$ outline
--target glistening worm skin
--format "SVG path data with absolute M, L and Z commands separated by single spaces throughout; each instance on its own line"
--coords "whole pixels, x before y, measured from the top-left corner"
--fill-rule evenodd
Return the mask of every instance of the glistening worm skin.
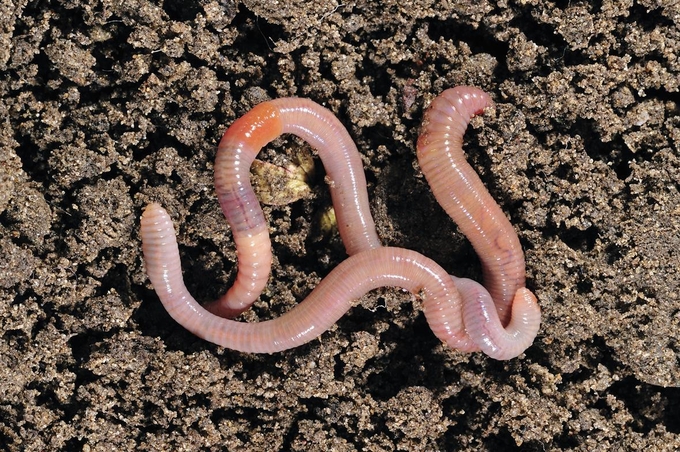
M 184 283 L 175 233 L 170 217 L 159 204 L 148 205 L 142 216 L 142 230 L 144 258 L 149 278 L 168 313 L 185 328 L 203 339 L 234 350 L 255 353 L 272 353 L 299 346 L 317 337 L 329 328 L 352 307 L 352 302 L 374 288 L 386 286 L 401 287 L 415 294 L 423 294 L 423 311 L 435 335 L 449 346 L 464 351 L 483 350 L 497 359 L 507 359 L 519 355 L 530 343 L 519 344 L 521 349 L 494 350 L 472 342 L 466 331 L 461 314 L 461 297 L 452 278 L 435 262 L 416 252 L 401 248 L 380 247 L 367 250 L 350 256 L 325 277 L 306 299 L 281 317 L 257 323 L 246 323 L 219 317 L 207 311 L 189 293 Z M 502 334 L 520 336 L 532 312 L 530 304 L 518 303 L 513 309 L 512 321 Z M 467 280 L 471 285 L 470 300 L 477 303 L 477 283 Z
M 238 273 L 234 285 L 219 299 L 206 306 L 208 310 L 222 317 L 234 317 L 249 307 L 259 296 L 266 284 L 270 271 L 272 258 L 268 227 L 258 200 L 250 183 L 250 166 L 262 147 L 284 133 L 291 133 L 303 139 L 317 150 L 327 173 L 339 231 L 349 255 L 371 248 L 379 247 L 380 243 L 369 208 L 365 177 L 360 156 L 356 146 L 344 127 L 330 111 L 307 99 L 293 98 L 284 98 L 261 103 L 234 122 L 224 134 L 219 144 L 214 168 L 216 193 L 223 212 L 231 228 L 238 256 Z
M 378 247 L 352 255 L 327 275 L 305 300 L 279 318 L 257 323 L 245 323 L 219 317 L 207 311 L 189 294 L 183 282 L 178 248 L 171 219 L 161 206 L 155 203 L 148 205 L 143 214 L 141 224 L 144 257 L 148 275 L 165 308 L 175 320 L 197 336 L 224 347 L 245 352 L 276 352 L 304 344 L 323 333 L 348 311 L 353 301 L 372 289 L 383 286 L 400 286 L 416 294 L 422 289 L 424 293 L 424 310 L 435 333 L 452 346 L 468 350 L 477 349 L 469 341 L 465 332 L 460 314 L 460 298 L 451 277 L 434 262 L 415 252 L 399 248 Z
M 470 279 L 451 276 L 463 300 L 463 322 L 472 342 L 476 344 L 485 354 L 496 359 L 508 359 L 516 357 L 532 344 L 540 325 L 540 309 L 532 292 L 525 288 L 518 288 L 511 309 L 511 319 L 508 325 L 504 328 L 501 323 L 497 313 L 496 307 L 489 293 L 482 285 Z
M 363 172 L 354 169 L 346 179 L 341 179 L 342 169 L 333 167 L 337 160 L 328 157 L 324 164 L 331 179 L 334 205 L 339 213 L 351 205 L 359 211 L 358 216 L 352 216 L 352 209 L 338 224 L 350 257 L 327 276 L 305 301 L 280 318 L 255 324 L 246 324 L 222 318 L 241 311 L 251 303 L 229 306 L 221 302 L 208 308 L 220 315 L 215 315 L 196 303 L 184 286 L 175 235 L 169 216 L 158 204 L 149 204 L 142 217 L 142 238 L 145 264 L 151 281 L 163 304 L 174 319 L 198 336 L 225 347 L 248 352 L 274 352 L 299 345 L 321 334 L 350 308 L 352 300 L 377 287 L 389 285 L 424 294 L 423 306 L 426 317 L 436 335 L 450 346 L 465 351 L 481 350 L 495 359 L 507 359 L 520 355 L 534 340 L 540 321 L 540 311 L 533 294 L 524 287 L 523 258 L 519 249 L 522 265 L 521 284 L 514 288 L 511 308 L 506 304 L 507 327 L 503 328 L 491 295 L 477 282 L 448 276 L 436 263 L 417 253 L 405 249 L 380 247 L 368 207 Z M 239 279 L 242 274 L 243 248 L 249 249 L 253 270 L 265 270 L 265 283 L 271 260 L 268 235 L 261 210 L 248 181 L 248 168 L 259 148 L 283 132 L 291 132 L 303 137 L 321 152 L 334 134 L 318 132 L 316 127 L 339 122 L 315 118 L 317 110 L 326 111 L 312 102 L 299 99 L 282 99 L 277 109 L 274 101 L 262 104 L 233 124 L 222 139 L 216 165 L 216 184 L 221 205 L 232 226 L 239 250 Z M 485 107 L 481 104 L 470 112 L 461 126 L 445 128 L 443 142 L 437 129 L 428 128 L 440 118 L 432 115 L 424 133 L 433 134 L 419 140 L 427 153 L 440 149 L 429 145 L 439 143 L 448 154 L 452 150 L 449 141 L 457 142 L 462 157 L 462 137 L 470 117 Z M 302 110 L 305 117 L 313 116 L 310 123 L 290 121 L 290 129 L 277 128 L 280 114 L 285 117 L 286 105 L 293 101 L 307 104 L 304 108 L 289 107 L 292 111 Z M 466 234 L 472 230 L 471 240 L 477 249 L 479 238 L 465 221 L 480 223 L 475 206 L 463 205 L 459 209 L 477 214 L 455 218 Z M 505 249 L 493 222 L 481 221 L 490 230 L 481 230 L 482 237 L 493 237 L 490 253 L 505 254 Z M 464 191 L 458 202 L 471 202 L 479 197 L 495 205 L 482 185 L 481 192 L 474 186 L 471 194 Z M 505 281 L 508 277 L 488 272 L 505 271 L 503 266 L 485 265 L 486 275 L 491 281 Z M 460 97 L 477 96 L 481 91 L 458 87 Z M 353 198 L 349 199 L 339 182 L 350 186 Z M 347 135 L 350 144 L 343 147 L 358 157 L 356 149 Z M 499 235 L 512 242 L 513 230 Z M 246 292 L 255 299 L 261 288 Z M 231 169 L 225 176 L 217 167 Z M 263 260 L 265 242 L 268 259 Z M 471 167 L 463 160 L 457 164 Z
M 522 249 L 514 229 L 498 205 L 493 199 L 472 167 L 467 163 L 462 147 L 464 133 L 471 118 L 490 105 L 491 101 L 486 93 L 474 87 L 459 86 L 445 91 L 434 100 L 424 115 L 423 128 L 417 144 L 417 153 L 420 166 L 438 202 L 455 222 L 471 243 L 481 260 L 485 286 L 494 301 L 502 324 L 510 322 L 510 306 L 524 297 L 524 292 L 518 292 L 525 284 L 525 267 Z
M 475 317 L 471 318 L 479 332 L 475 333 L 463 322 L 469 319 L 461 317 L 461 289 L 466 298 L 464 303 L 486 303 L 481 312 L 496 312 L 487 291 L 473 280 L 455 279 L 432 260 L 416 252 L 401 248 L 377 247 L 352 255 L 327 275 L 305 300 L 279 318 L 257 323 L 245 323 L 219 317 L 206 310 L 190 295 L 183 282 L 179 252 L 171 219 L 165 210 L 158 204 L 152 202 L 144 211 L 141 222 L 144 259 L 148 275 L 167 312 L 181 325 L 199 337 L 219 345 L 243 352 L 270 353 L 285 350 L 308 342 L 323 333 L 350 309 L 353 301 L 372 289 L 384 286 L 397 286 L 423 296 L 423 309 L 429 324 L 436 336 L 450 347 L 469 352 L 481 349 L 495 359 L 508 359 L 517 356 L 531 344 L 536 333 L 526 333 L 528 325 L 535 324 L 535 299 L 531 295 L 525 303 L 514 303 L 511 323 L 504 330 L 496 319 L 495 325 Z

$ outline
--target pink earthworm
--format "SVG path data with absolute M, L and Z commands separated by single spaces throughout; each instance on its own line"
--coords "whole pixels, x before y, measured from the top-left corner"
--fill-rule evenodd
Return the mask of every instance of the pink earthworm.
M 219 144 L 214 169 L 217 196 L 224 214 L 231 228 L 237 251 L 238 265 L 237 277 L 234 284 L 222 297 L 206 306 L 208 310 L 223 317 L 234 317 L 249 307 L 260 295 L 268 280 L 272 259 L 268 227 L 258 200 L 250 183 L 250 166 L 262 147 L 282 134 L 291 133 L 303 139 L 317 150 L 326 170 L 339 231 L 349 255 L 368 249 L 381 246 L 369 208 L 365 177 L 360 155 L 351 137 L 333 113 L 310 100 L 298 98 L 281 98 L 259 104 L 232 124 L 224 134 Z
M 167 213 L 157 204 L 149 204 L 142 217 L 142 237 L 145 265 L 153 286 L 170 315 L 186 328 L 200 337 L 226 347 L 246 352 L 274 352 L 302 344 L 321 334 L 350 308 L 352 300 L 375 288 L 388 285 L 402 287 L 414 293 L 424 293 L 423 308 L 427 319 L 436 335 L 449 346 L 464 351 L 481 350 L 495 359 L 509 359 L 522 353 L 533 341 L 540 323 L 540 310 L 532 293 L 524 287 L 523 258 L 520 247 L 522 275 L 510 301 L 504 305 L 507 321 L 501 323 L 493 298 L 486 289 L 474 281 L 446 276 L 446 272 L 431 260 L 415 252 L 399 248 L 381 248 L 368 208 L 363 172 L 355 171 L 349 182 L 353 193 L 364 194 L 365 203 L 333 193 L 333 203 L 339 211 L 349 205 L 364 210 L 357 216 L 346 215 L 344 222 L 339 218 L 339 228 L 350 257 L 333 270 L 304 301 L 280 318 L 255 324 L 247 324 L 223 318 L 242 311 L 250 302 L 232 306 L 217 302 L 204 309 L 193 299 L 184 286 L 174 229 Z M 216 170 L 216 184 L 221 206 L 232 227 L 247 243 L 257 270 L 264 270 L 268 276 L 271 254 L 262 212 L 249 184 L 247 170 L 259 148 L 282 133 L 291 132 L 301 136 L 320 150 L 329 139 L 314 129 L 319 124 L 271 128 L 269 124 L 285 107 L 272 108 L 272 101 L 257 107 L 230 127 L 221 141 L 219 154 L 236 153 L 236 158 L 221 157 L 231 165 L 219 164 L 223 168 L 231 168 L 231 176 Z M 469 119 L 487 105 L 481 101 L 478 106 L 466 111 L 454 108 L 455 118 L 468 116 L 455 124 L 450 135 L 442 141 L 435 126 L 439 117 L 428 111 L 424 136 L 419 141 L 419 157 L 422 143 L 427 155 L 435 151 L 433 143 L 438 143 L 448 152 L 457 150 L 448 141 L 457 143 L 462 156 L 462 137 Z M 482 193 L 465 193 L 456 199 L 472 203 L 480 199 L 495 204 L 482 185 Z M 482 255 L 486 278 L 506 284 L 507 277 L 490 274 L 490 270 L 506 272 L 503 266 L 488 266 Z M 452 103 L 463 105 L 468 97 L 476 98 L 485 93 L 471 88 L 459 88 L 454 92 L 464 99 Z M 474 228 L 460 226 L 478 250 L 480 232 Z M 332 175 L 333 166 L 324 160 L 333 190 L 341 190 L 337 183 L 341 178 Z M 481 231 L 481 237 L 497 237 L 494 222 L 484 221 L 483 225 L 491 229 Z M 468 206 L 466 212 L 476 212 L 467 221 L 480 223 L 478 210 Z M 309 101 L 293 99 L 306 105 L 305 115 L 317 105 Z M 242 245 L 237 241 L 239 256 L 239 278 L 242 273 Z M 466 218 L 449 213 L 460 225 Z M 439 180 L 437 199 L 442 203 L 441 184 Z M 462 189 L 479 191 L 478 187 L 464 185 Z M 498 247 L 506 243 L 497 238 L 492 242 Z M 352 144 L 344 147 L 359 156 Z M 487 252 L 503 255 L 492 246 Z M 251 284 L 250 296 L 259 296 Z M 514 234 L 510 226 L 511 233 L 500 234 L 501 239 Z M 262 260 L 266 242 L 268 259 Z M 424 161 L 432 166 L 430 154 Z M 432 173 L 423 169 L 429 181 Z M 292 99 L 281 99 L 283 105 Z
M 461 297 L 453 279 L 434 261 L 416 252 L 402 248 L 380 247 L 353 254 L 328 274 L 306 299 L 278 318 L 256 323 L 246 323 L 216 316 L 205 309 L 190 295 L 183 282 L 179 252 L 172 221 L 166 211 L 158 204 L 152 202 L 144 211 L 141 222 L 144 256 L 148 275 L 165 308 L 173 318 L 185 328 L 203 339 L 228 348 L 244 352 L 269 353 L 285 350 L 308 342 L 323 333 L 351 308 L 353 301 L 373 289 L 384 286 L 402 287 L 414 294 L 421 294 L 423 298 L 423 310 L 430 326 L 437 337 L 451 347 L 464 351 L 476 351 L 480 347 L 469 338 L 461 316 Z M 513 309 L 513 319 L 502 334 L 521 336 L 524 326 L 532 321 L 531 316 L 533 312 L 530 305 L 518 303 Z M 508 359 L 518 355 L 530 344 L 516 342 L 520 348 L 490 348 L 490 356 L 500 359 Z M 471 283 L 470 296 L 477 301 L 479 291 L 474 282 L 467 279 Z
M 493 199 L 472 167 L 467 163 L 462 147 L 464 133 L 471 118 L 492 104 L 488 95 L 475 87 L 460 86 L 444 91 L 434 100 L 424 115 L 423 126 L 417 145 L 417 153 L 419 164 L 436 199 L 470 241 L 481 260 L 484 284 L 495 303 L 501 323 L 505 326 L 510 320 L 511 306 L 524 297 L 524 291 L 518 292 L 525 284 L 525 269 L 524 256 L 517 234 L 499 206 Z

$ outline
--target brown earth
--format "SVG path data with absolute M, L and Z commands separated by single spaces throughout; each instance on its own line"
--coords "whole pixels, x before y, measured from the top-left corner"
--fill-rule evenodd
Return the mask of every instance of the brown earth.
M 10 451 L 75 450 L 292 450 L 299 451 L 486 450 L 677 450 L 680 446 L 680 105 L 680 3 L 676 0 L 518 1 L 316 2 L 149 1 L 0 0 L 0 210 L 0 448 Z M 434 200 L 415 162 L 415 142 L 423 109 L 443 88 L 470 83 L 491 93 L 497 109 L 474 121 L 465 139 L 471 161 L 518 231 L 527 254 L 528 283 L 540 300 L 545 320 L 535 344 L 521 357 L 505 363 L 446 350 L 431 333 L 414 297 L 390 288 L 368 294 L 333 329 L 306 346 L 276 355 L 242 355 L 197 339 L 172 321 L 163 309 L 143 273 L 138 228 L 142 206 L 155 199 L 168 208 L 178 227 L 186 281 L 198 300 L 209 300 L 224 292 L 235 275 L 235 251 L 212 188 L 212 166 L 217 140 L 234 119 L 264 99 L 293 95 L 309 97 L 331 108 L 348 128 L 364 156 L 373 211 L 383 243 L 412 248 L 435 259 L 452 273 L 479 278 L 475 254 Z M 300 300 L 345 256 L 339 239 L 323 234 L 320 219 L 330 202 L 321 174 L 310 182 L 313 196 L 281 207 L 268 207 L 276 259 L 269 287 L 246 321 L 275 317 Z M 265 157 L 301 146 L 286 136 L 269 147 Z

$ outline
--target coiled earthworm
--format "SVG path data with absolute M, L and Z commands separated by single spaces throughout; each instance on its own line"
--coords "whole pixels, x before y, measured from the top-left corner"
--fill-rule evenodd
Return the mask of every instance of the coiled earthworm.
M 327 174 L 339 231 L 349 255 L 363 250 L 381 246 L 369 208 L 365 177 L 359 152 L 345 128 L 330 111 L 307 99 L 293 98 L 284 98 L 261 103 L 233 123 L 224 134 L 219 144 L 214 167 L 216 193 L 223 212 L 231 228 L 236 247 L 238 260 L 238 271 L 235 283 L 222 297 L 206 306 L 208 310 L 222 317 L 232 318 L 249 307 L 259 296 L 266 284 L 270 271 L 272 258 L 268 227 L 258 200 L 250 183 L 250 166 L 262 147 L 284 133 L 291 133 L 305 140 L 318 151 Z
M 400 286 L 412 292 L 424 294 L 423 307 L 427 320 L 437 336 L 448 345 L 463 351 L 481 350 L 495 359 L 507 359 L 517 356 L 532 343 L 540 323 L 540 310 L 532 293 L 524 287 L 523 256 L 514 231 L 493 232 L 495 224 L 487 219 L 488 213 L 469 206 L 447 207 L 446 195 L 447 187 L 437 169 L 435 151 L 445 149 L 444 157 L 454 163 L 454 176 L 470 181 L 467 171 L 474 173 L 467 163 L 450 157 L 455 153 L 462 155 L 462 136 L 471 117 L 483 109 L 489 99 L 484 93 L 472 88 L 460 87 L 444 93 L 453 106 L 447 109 L 436 100 L 426 114 L 424 133 L 418 143 L 421 166 L 429 182 L 437 184 L 436 197 L 470 237 L 474 247 L 504 258 L 488 261 L 482 256 L 484 275 L 491 281 L 494 297 L 500 296 L 507 325 L 504 329 L 491 294 L 476 282 L 450 276 L 429 258 L 405 249 L 380 247 L 368 206 L 363 172 L 354 169 L 351 176 L 341 177 L 343 170 L 331 156 L 325 158 L 322 149 L 331 149 L 332 133 L 343 132 L 350 144 L 344 146 L 348 153 L 359 155 L 346 132 L 335 118 L 317 122 L 325 110 L 310 101 L 299 99 L 282 99 L 261 104 L 232 125 L 222 138 L 216 164 L 216 185 L 221 206 L 234 232 L 239 259 L 239 275 L 257 273 L 243 292 L 254 300 L 266 281 L 271 261 L 268 236 L 261 210 L 248 181 L 248 169 L 259 148 L 282 133 L 290 132 L 302 137 L 318 149 L 330 178 L 334 204 L 337 214 L 346 209 L 344 217 L 338 216 L 338 225 L 350 257 L 333 270 L 303 302 L 278 319 L 252 324 L 247 324 L 222 318 L 244 310 L 252 301 L 219 302 L 204 309 L 189 294 L 183 282 L 179 254 L 173 226 L 168 214 L 157 204 L 148 205 L 142 217 L 141 233 L 146 270 L 163 304 L 174 319 L 198 336 L 225 347 L 248 352 L 274 352 L 302 344 L 321 334 L 350 308 L 352 300 L 379 286 Z M 455 196 L 454 205 L 482 200 L 484 208 L 490 202 L 507 222 L 480 181 L 480 187 L 471 183 L 458 184 L 464 192 Z M 278 127 L 278 119 L 288 104 L 291 110 L 304 110 L 303 115 L 313 121 L 297 127 L 291 118 L 289 127 Z M 504 262 L 515 263 L 516 257 L 505 256 L 518 249 L 522 260 L 522 279 L 508 277 Z M 315 128 L 326 123 L 332 132 L 322 134 Z M 515 283 L 509 303 L 504 298 L 511 283 Z M 243 258 L 251 259 L 248 273 L 243 271 Z M 438 113 L 441 109 L 449 116 L 442 120 Z M 350 190 L 344 192 L 339 184 L 348 184 Z M 218 173 L 218 166 L 229 171 Z M 252 252 L 242 253 L 244 247 Z M 357 161 L 349 156 L 344 160 Z

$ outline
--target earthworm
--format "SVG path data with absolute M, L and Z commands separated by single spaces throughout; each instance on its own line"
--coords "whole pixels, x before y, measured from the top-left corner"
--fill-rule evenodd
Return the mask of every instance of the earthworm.
M 144 211 L 141 222 L 143 249 L 148 276 L 168 313 L 185 328 L 203 339 L 228 348 L 244 352 L 269 353 L 285 350 L 308 342 L 323 333 L 351 308 L 353 301 L 373 289 L 384 286 L 397 286 L 422 296 L 424 313 L 435 335 L 449 346 L 464 351 L 473 351 L 480 348 L 468 336 L 461 315 L 461 297 L 453 279 L 434 261 L 416 252 L 402 248 L 380 247 L 353 254 L 329 273 L 309 295 L 306 299 L 278 318 L 256 323 L 246 323 L 220 317 L 209 312 L 190 295 L 183 282 L 179 252 L 171 219 L 165 210 L 158 204 L 152 202 Z M 522 303 L 513 308 L 513 318 L 503 334 L 519 336 L 524 325 L 531 321 L 532 310 Z M 521 349 L 491 350 L 490 355 L 498 359 L 508 359 L 522 352 L 528 344 L 519 344 Z M 476 287 L 474 281 L 466 280 L 473 284 L 471 299 L 477 302 Z
M 250 166 L 262 147 L 282 134 L 291 133 L 306 141 L 317 150 L 327 174 L 339 232 L 349 255 L 381 245 L 370 213 L 364 172 L 360 155 L 351 137 L 333 113 L 310 100 L 298 98 L 281 98 L 259 104 L 232 124 L 224 134 L 219 144 L 214 169 L 217 196 L 223 212 L 231 228 L 237 252 L 238 266 L 237 276 L 234 284 L 223 297 L 205 306 L 208 310 L 223 317 L 234 317 L 246 309 L 257 299 L 267 283 L 271 266 L 272 258 L 268 227 L 258 200 L 250 183 Z
M 417 154 L 420 167 L 436 199 L 472 244 L 481 261 L 484 285 L 494 301 L 502 324 L 507 324 L 510 319 L 510 308 L 517 291 L 525 286 L 525 266 L 523 252 L 516 233 L 499 206 L 493 199 L 472 167 L 467 163 L 462 147 L 464 133 L 471 118 L 492 104 L 489 96 L 478 88 L 463 86 L 447 89 L 434 99 L 424 116 L 423 127 L 417 143 Z
M 457 152 L 462 156 L 462 136 L 471 117 L 482 110 L 489 101 L 485 93 L 472 88 L 459 87 L 445 92 L 427 112 L 424 130 L 418 143 L 419 160 L 438 200 L 470 239 L 476 250 L 490 253 L 491 258 L 481 256 L 485 279 L 491 281 L 492 293 L 474 281 L 450 276 L 431 259 L 406 249 L 381 247 L 369 212 L 363 172 L 357 170 L 343 179 L 343 168 L 336 168 L 337 161 L 321 153 L 327 146 L 330 135 L 316 131 L 319 106 L 303 99 L 282 99 L 261 104 L 232 125 L 222 139 L 215 168 L 216 185 L 221 206 L 231 225 L 239 253 L 239 276 L 254 271 L 242 272 L 244 241 L 251 253 L 252 270 L 263 270 L 266 279 L 250 278 L 251 285 L 244 291 L 252 300 L 235 304 L 216 302 L 204 309 L 189 294 L 183 282 L 178 247 L 170 217 L 159 204 L 150 204 L 143 213 L 141 231 L 145 265 L 153 286 L 170 315 L 187 329 L 202 338 L 232 349 L 248 352 L 275 352 L 305 343 L 324 332 L 351 307 L 351 302 L 374 288 L 388 285 L 402 287 L 416 294 L 423 293 L 423 311 L 436 336 L 453 348 L 465 351 L 481 350 L 495 359 L 509 359 L 522 353 L 533 341 L 540 323 L 540 310 L 532 293 L 524 287 L 524 266 L 521 248 L 512 228 L 498 232 L 495 223 L 486 217 L 493 214 L 509 223 L 481 183 L 475 185 L 468 172 L 476 176 L 465 160 L 451 157 Z M 242 323 L 224 318 L 244 310 L 259 295 L 268 275 L 271 258 L 268 235 L 261 210 L 248 181 L 248 167 L 261 147 L 286 131 L 300 136 L 318 149 L 330 178 L 336 213 L 348 208 L 338 225 L 349 257 L 331 272 L 304 301 L 278 319 L 252 324 Z M 436 153 L 443 150 L 443 158 L 453 162 L 453 175 L 465 182 L 447 184 L 437 171 Z M 297 118 L 284 116 L 287 104 L 293 100 L 306 118 L 311 114 L 314 120 L 299 127 Z M 517 249 L 521 260 L 521 279 L 508 270 L 507 263 L 515 265 Z M 445 200 L 448 189 L 458 184 L 462 194 L 448 193 L 455 201 Z M 359 155 L 347 134 L 347 153 Z M 278 127 L 280 117 L 290 119 L 290 125 Z M 497 296 L 505 318 L 502 323 L 499 317 Z M 343 191 L 338 181 L 349 184 L 351 191 Z M 460 204 L 480 201 L 482 208 Z M 438 101 L 443 97 L 449 101 L 450 108 Z M 327 119 L 320 124 L 340 124 Z M 267 259 L 262 259 L 266 245 Z M 449 115 L 440 117 L 439 110 Z M 218 171 L 218 166 L 231 171 Z

